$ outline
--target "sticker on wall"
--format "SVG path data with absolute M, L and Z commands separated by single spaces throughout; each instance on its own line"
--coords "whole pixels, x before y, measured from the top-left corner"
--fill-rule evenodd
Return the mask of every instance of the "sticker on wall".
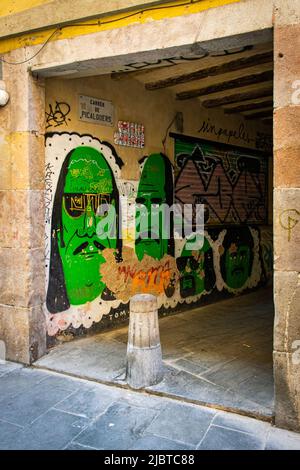
M 79 120 L 92 123 L 97 124 L 108 126 L 113 126 L 113 111 L 114 111 L 112 102 L 88 96 L 79 95 Z
M 145 144 L 145 139 L 144 126 L 140 124 L 126 121 L 118 121 L 118 129 L 116 133 L 115 131 L 114 138 L 114 143 L 118 145 L 132 147 L 140 148 L 144 148 Z

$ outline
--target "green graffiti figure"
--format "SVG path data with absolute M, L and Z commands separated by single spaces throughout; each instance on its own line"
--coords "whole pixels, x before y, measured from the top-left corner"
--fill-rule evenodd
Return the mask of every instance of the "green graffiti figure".
M 215 275 L 213 265 L 213 256 L 212 249 L 206 237 L 202 247 L 200 250 L 194 251 L 189 250 L 184 247 L 179 258 L 176 259 L 177 266 L 180 273 L 180 291 L 181 297 L 186 298 L 186 297 L 199 294 L 205 291 L 209 291 L 215 286 Z
M 103 155 L 94 148 L 83 146 L 73 151 L 68 164 L 62 198 L 61 215 L 61 230 L 57 232 L 59 254 L 61 258 L 67 294 L 70 304 L 77 305 L 92 301 L 101 294 L 105 286 L 101 280 L 100 267 L 105 260 L 101 253 L 104 248 L 116 248 L 116 237 L 111 238 L 111 223 L 105 223 L 108 214 L 104 207 L 110 204 L 115 205 L 115 199 L 112 173 Z M 103 228 L 101 235 L 97 229 L 99 222 Z
M 250 247 L 246 245 L 237 246 L 234 242 L 226 252 L 225 256 L 226 272 L 226 282 L 229 287 L 234 288 L 241 288 L 246 282 L 249 276 L 250 254 Z
M 139 261 L 147 254 L 155 259 L 160 260 L 168 251 L 170 234 L 170 230 L 165 225 L 167 222 L 162 204 L 166 204 L 170 205 L 170 197 L 167 192 L 173 197 L 173 190 L 172 175 L 167 167 L 167 161 L 165 156 L 161 154 L 152 154 L 147 159 L 144 166 L 138 188 L 136 203 L 137 207 L 136 212 L 136 235 L 135 250 Z
M 227 229 L 223 242 L 223 252 L 220 259 L 222 276 L 227 286 L 233 289 L 238 289 L 244 286 L 251 275 L 253 263 L 254 255 L 253 251 L 254 247 L 254 243 L 251 231 L 250 231 L 249 227 L 241 226 L 240 227 L 230 228 Z

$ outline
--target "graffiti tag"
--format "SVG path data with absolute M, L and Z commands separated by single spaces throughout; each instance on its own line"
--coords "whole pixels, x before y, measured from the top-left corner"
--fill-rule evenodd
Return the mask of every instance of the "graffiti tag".
M 71 119 L 66 117 L 69 115 L 69 114 L 71 110 L 70 105 L 64 102 L 57 102 L 57 100 L 54 107 L 50 103 L 49 106 L 49 112 L 46 112 L 46 128 L 52 127 L 57 127 L 63 125 L 63 124 L 68 125 L 67 121 L 71 121 Z
M 282 228 L 288 232 L 288 241 L 292 240 L 291 239 L 291 233 L 292 231 L 298 223 L 300 218 L 300 212 L 296 209 L 287 209 L 283 211 L 282 211 L 279 217 L 279 222 Z
M 247 144 L 251 143 L 254 139 L 251 138 L 245 128 L 244 124 L 241 124 L 238 129 L 230 129 L 219 127 L 212 123 L 208 117 L 208 120 L 204 120 L 201 126 L 197 132 L 206 134 L 213 135 L 219 138 L 224 136 L 229 144 L 232 139 L 236 140 L 240 140 Z
M 226 56 L 231 55 L 237 54 L 253 49 L 252 45 L 211 53 L 203 49 L 199 50 L 196 44 L 194 48 L 194 55 L 184 55 L 176 56 L 160 59 L 156 59 L 147 61 L 133 62 L 126 64 L 120 69 L 112 71 L 112 74 L 126 72 L 143 70 L 148 69 L 155 68 L 159 66 L 170 66 L 186 62 L 189 62 L 205 58 L 209 56 L 214 57 Z

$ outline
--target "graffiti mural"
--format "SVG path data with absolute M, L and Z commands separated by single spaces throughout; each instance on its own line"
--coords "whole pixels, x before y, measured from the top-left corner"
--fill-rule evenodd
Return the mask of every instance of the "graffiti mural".
M 248 227 L 236 227 L 238 228 L 231 229 L 227 231 L 224 237 L 222 247 L 222 252 L 220 258 L 220 262 L 222 277 L 224 281 L 229 288 L 237 289 L 243 287 L 248 279 L 251 275 L 253 263 L 253 240 L 252 235 Z
M 47 134 L 46 140 L 45 187 L 45 245 L 46 289 L 47 293 L 45 309 L 49 339 L 71 328 L 73 333 L 100 323 L 107 326 L 109 322 L 127 319 L 130 296 L 139 293 L 150 293 L 157 296 L 158 307 L 162 312 L 187 304 L 199 302 L 203 296 L 209 297 L 213 293 L 221 298 L 224 293 L 237 294 L 245 290 L 254 288 L 271 277 L 272 265 L 272 249 L 271 236 L 256 224 L 248 223 L 241 224 L 241 220 L 263 220 L 263 213 L 258 208 L 254 210 L 249 200 L 257 197 L 258 192 L 264 188 L 264 167 L 260 159 L 239 153 L 216 154 L 214 147 L 182 146 L 176 147 L 176 179 L 174 179 L 174 169 L 168 157 L 160 152 L 141 158 L 139 181 L 121 179 L 122 162 L 113 146 L 92 136 L 64 132 Z M 193 240 L 199 235 L 194 233 L 180 238 L 174 235 L 174 213 L 164 211 L 174 203 L 174 196 L 178 203 L 204 202 L 206 223 L 201 247 L 193 249 Z M 166 223 L 170 214 L 170 226 Z M 114 217 L 109 213 L 114 208 Z
M 48 134 L 46 141 L 46 219 L 45 248 L 47 288 L 46 306 L 49 317 L 49 324 L 55 329 L 70 324 L 88 324 L 101 317 L 101 311 L 96 310 L 102 296 L 107 298 L 106 286 L 101 279 L 100 267 L 106 261 L 102 254 L 106 248 L 113 248 L 116 258 L 121 249 L 121 239 L 119 239 L 119 218 L 111 219 L 104 209 L 107 203 L 115 207 L 118 214 L 119 196 L 116 179 L 119 175 L 122 163 L 111 145 L 88 136 L 81 136 L 74 134 L 63 133 L 61 134 Z M 116 301 L 114 307 L 121 303 Z M 97 210 L 101 206 L 101 213 Z
M 212 241 L 207 233 L 202 247 L 199 251 L 194 251 L 187 249 L 185 245 L 180 255 L 180 256 L 176 258 L 177 267 L 180 274 L 180 294 L 182 298 L 210 292 L 214 287 L 216 281 L 213 264 L 213 258 Z
M 105 224 L 106 215 L 97 213 L 97 209 L 102 204 L 118 205 L 118 194 L 113 174 L 102 153 L 95 149 L 87 146 L 82 146 L 71 151 L 64 160 L 57 185 L 52 215 L 51 238 L 52 245 L 50 263 L 50 274 L 47 301 L 48 310 L 53 313 L 67 309 L 71 304 L 78 305 L 93 300 L 102 293 L 105 286 L 100 279 L 99 269 L 104 260 L 101 252 L 106 248 L 117 248 L 116 234 L 112 234 L 112 228 L 109 222 Z M 100 238 L 96 232 L 97 225 L 101 220 L 105 229 L 105 236 Z
M 174 255 L 173 224 L 172 214 L 171 217 L 170 226 L 166 226 L 167 222 L 162 205 L 172 206 L 173 202 L 173 182 L 172 167 L 168 158 L 164 155 L 160 153 L 151 155 L 142 161 L 142 171 L 140 179 L 136 201 L 136 230 L 137 234 L 135 244 L 136 255 L 140 261 L 146 254 L 158 260 L 162 258 L 164 254 Z M 142 226 L 151 227 L 151 233 L 145 233 Z M 150 215 L 152 207 L 152 215 L 156 220 L 150 220 Z M 143 223 L 143 218 L 146 218 L 145 223 Z M 153 208 L 156 212 L 157 216 L 153 212 Z
M 213 144 L 207 141 L 190 138 L 175 138 L 175 155 L 177 170 L 177 174 L 175 186 L 175 200 L 181 204 L 205 204 L 205 221 L 206 225 L 237 224 L 267 224 L 267 170 L 267 157 L 250 151 L 221 144 Z
M 261 238 L 261 252 L 262 262 L 265 274 L 266 280 L 268 282 L 272 280 L 273 274 L 273 235 L 272 231 L 270 227 L 263 227 L 260 232 Z
M 101 270 L 104 280 L 107 286 L 114 294 L 124 302 L 128 302 L 131 296 L 140 293 L 146 293 L 158 296 L 163 295 L 167 297 L 172 297 L 178 278 L 178 274 L 176 266 L 175 258 L 166 254 L 161 260 L 156 260 L 146 254 L 140 262 L 131 247 L 123 247 L 122 254 L 122 261 L 115 263 L 112 250 L 105 250 L 103 254 L 106 260 L 106 263 Z
M 248 288 L 253 288 L 260 282 L 262 271 L 260 255 L 260 248 L 259 231 L 253 227 L 241 227 L 231 227 L 219 231 L 217 240 L 214 245 L 214 268 L 216 275 L 216 286 L 219 291 L 226 290 L 231 293 L 239 293 Z

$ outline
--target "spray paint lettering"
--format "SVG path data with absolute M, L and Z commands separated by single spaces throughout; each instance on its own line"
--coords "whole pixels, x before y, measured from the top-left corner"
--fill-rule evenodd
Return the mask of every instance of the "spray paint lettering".
M 70 105 L 64 102 L 57 102 L 56 100 L 55 106 L 49 104 L 49 110 L 46 114 L 46 129 L 53 126 L 53 127 L 57 127 L 63 125 L 63 124 L 68 125 L 68 121 L 71 121 L 71 119 L 66 117 L 69 115 L 69 114 L 71 110 Z

